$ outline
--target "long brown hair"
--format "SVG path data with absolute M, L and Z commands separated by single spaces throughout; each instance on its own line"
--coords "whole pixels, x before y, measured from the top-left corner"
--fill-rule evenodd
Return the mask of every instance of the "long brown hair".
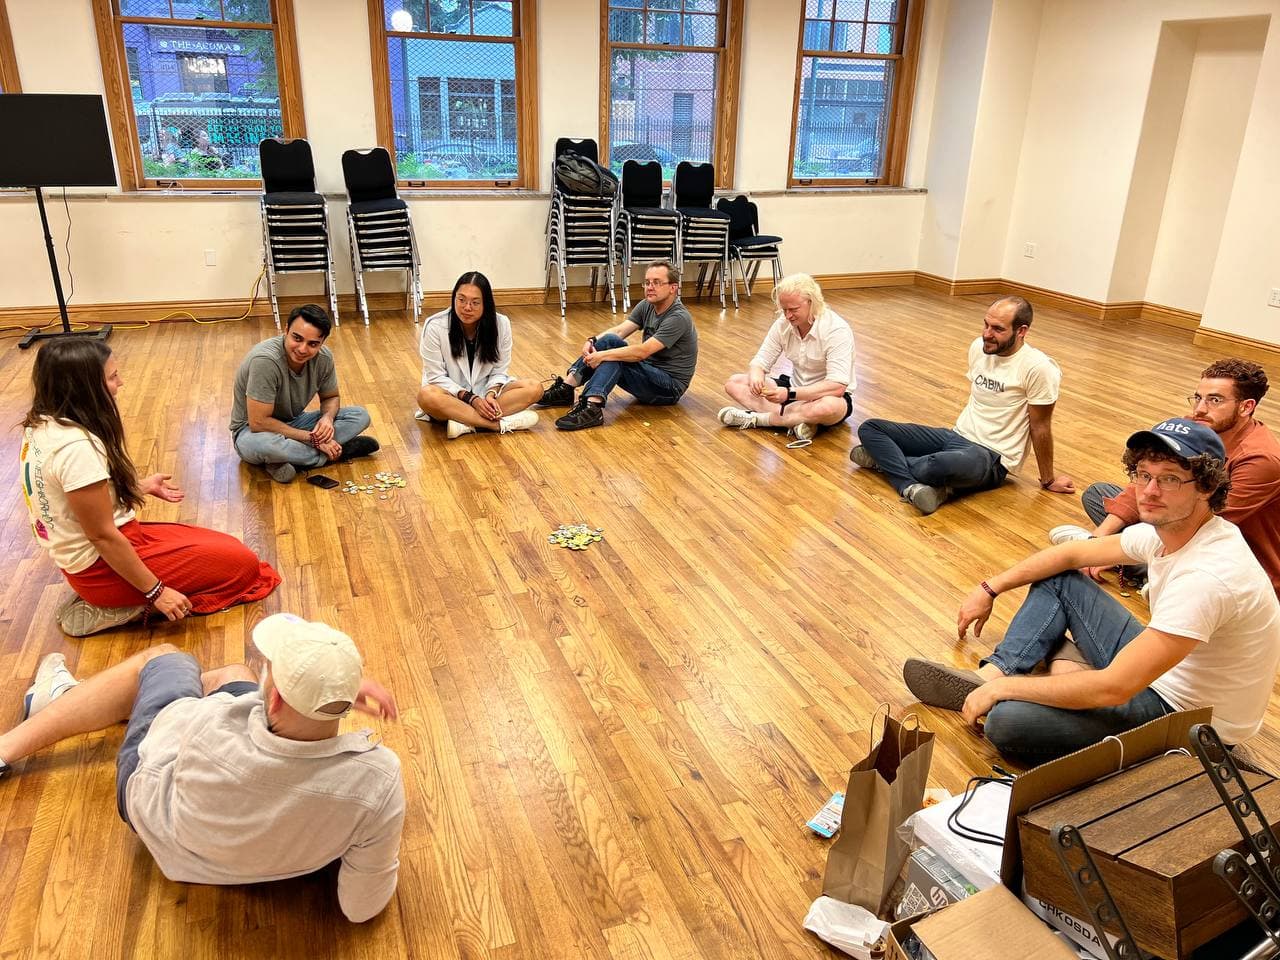
M 24 427 L 36 427 L 45 419 L 53 419 L 62 425 L 78 425 L 100 441 L 105 451 L 110 478 L 114 486 L 117 500 L 127 508 L 136 509 L 142 505 L 143 500 L 134 466 L 125 448 L 123 426 L 117 405 L 106 386 L 105 365 L 112 352 L 103 342 L 78 337 L 48 341 L 39 351 L 33 369 L 33 394 L 32 405 L 23 422 Z

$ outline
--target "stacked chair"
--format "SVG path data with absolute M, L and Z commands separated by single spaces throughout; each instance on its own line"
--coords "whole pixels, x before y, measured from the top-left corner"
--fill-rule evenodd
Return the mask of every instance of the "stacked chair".
M 663 181 L 661 165 L 657 161 L 642 162 L 628 159 L 623 165 L 620 189 L 621 203 L 615 233 L 615 258 L 620 262 L 622 277 L 623 310 L 630 311 L 630 280 L 635 261 L 644 262 L 657 259 L 679 260 L 680 215 L 675 211 L 662 207 Z
M 613 238 L 616 221 L 617 199 L 573 195 L 564 191 L 556 181 L 553 160 L 551 204 L 547 220 L 546 276 L 545 293 L 550 287 L 553 269 L 558 277 L 559 300 L 562 319 L 566 313 L 567 284 L 566 273 L 568 268 L 578 266 L 591 268 L 591 285 L 593 300 L 600 273 L 603 269 L 612 311 L 617 309 L 614 281 L 615 258 Z M 599 160 L 598 146 L 594 140 L 561 138 L 555 144 L 555 160 L 559 159 L 564 153 L 573 152 L 595 163 Z
M 781 237 L 773 235 L 763 235 L 759 233 L 758 208 L 746 195 L 739 195 L 731 199 L 722 198 L 717 201 L 717 209 L 729 215 L 729 252 L 732 263 L 736 265 L 743 280 L 747 295 L 751 297 L 751 286 L 758 274 L 761 262 L 770 261 L 775 286 L 783 275 L 780 253 Z M 736 278 L 731 277 L 736 304 Z M 746 261 L 752 261 L 749 275 L 746 267 Z
M 316 190 L 315 172 L 310 145 L 305 139 L 286 140 L 273 138 L 261 141 L 259 147 L 261 171 L 264 189 L 260 204 L 263 229 L 264 257 L 273 314 L 277 329 L 281 326 L 276 287 L 277 276 L 284 274 L 318 272 L 324 275 L 325 289 L 334 323 L 338 323 L 337 297 L 325 200 Z
M 680 216 L 679 264 L 682 270 L 690 263 L 701 263 L 696 292 L 701 295 L 703 281 L 708 265 L 717 265 L 707 288 L 719 277 L 720 307 L 725 308 L 725 279 L 730 271 L 729 250 L 730 215 L 712 206 L 714 195 L 714 169 L 711 164 L 682 161 L 677 165 L 671 186 L 670 205 Z M 733 292 L 735 309 L 737 305 L 737 291 L 734 283 Z
M 388 151 L 379 146 L 368 150 L 348 150 L 342 156 L 342 166 L 348 197 L 347 220 L 356 293 L 366 327 L 370 320 L 363 276 L 365 272 L 404 271 L 406 275 L 406 290 L 416 325 L 419 321 L 422 297 L 419 261 L 408 205 L 397 195 L 394 169 Z

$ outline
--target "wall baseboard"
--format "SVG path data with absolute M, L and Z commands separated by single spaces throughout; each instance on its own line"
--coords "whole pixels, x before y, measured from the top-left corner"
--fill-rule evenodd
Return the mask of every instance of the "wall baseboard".
M 1235 355 L 1261 362 L 1273 362 L 1280 361 L 1280 345 L 1260 341 L 1223 331 L 1200 327 L 1193 336 L 1193 344 L 1219 350 L 1231 355 Z

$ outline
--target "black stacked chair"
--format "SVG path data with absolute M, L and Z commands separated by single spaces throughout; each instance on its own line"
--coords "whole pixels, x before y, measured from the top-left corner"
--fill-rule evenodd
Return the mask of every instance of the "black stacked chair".
M 783 275 L 780 253 L 781 236 L 759 234 L 758 207 L 746 195 L 739 195 L 731 199 L 722 198 L 717 201 L 717 208 L 730 216 L 729 239 L 729 249 L 731 260 L 736 265 L 743 280 L 748 297 L 752 296 L 751 285 L 757 277 L 761 262 L 770 261 L 773 274 L 773 279 L 775 286 Z M 746 268 L 746 261 L 752 261 L 749 275 Z M 731 276 L 731 281 L 734 285 L 736 303 L 736 278 Z
M 591 268 L 591 295 L 594 300 L 600 272 L 603 268 L 612 310 L 616 311 L 616 297 L 614 287 L 614 271 L 615 263 L 613 237 L 616 220 L 617 199 L 574 195 L 564 191 L 555 179 L 555 162 L 565 153 L 572 152 L 598 164 L 598 147 L 595 140 L 560 138 L 556 141 L 552 172 L 551 203 L 547 220 L 546 280 L 544 292 L 550 289 L 553 268 L 557 274 L 561 315 L 566 313 L 567 283 L 566 272 L 569 267 L 580 266 Z
M 708 284 L 709 289 L 718 274 L 720 305 L 725 308 L 725 279 L 729 272 L 729 214 L 713 207 L 714 189 L 714 169 L 711 164 L 682 161 L 677 165 L 671 186 L 671 206 L 680 214 L 679 262 L 682 270 L 689 263 L 701 264 L 695 293 L 701 295 L 703 280 L 709 265 L 718 265 Z M 734 286 L 734 302 L 737 307 L 736 285 Z
M 367 327 L 369 323 L 369 312 L 363 276 L 364 272 L 405 271 L 407 292 L 415 323 L 419 323 L 422 295 L 418 254 L 408 205 L 397 195 L 394 169 L 388 151 L 381 147 L 366 150 L 347 150 L 342 157 L 343 173 L 348 195 L 347 219 L 354 277 L 358 302 Z
M 636 260 L 643 262 L 658 259 L 679 260 L 678 250 L 680 217 L 677 212 L 662 207 L 663 191 L 662 166 L 656 161 L 644 162 L 627 159 L 623 164 L 620 188 L 621 202 L 615 234 L 615 258 L 620 261 L 622 272 L 623 310 L 630 311 L 630 283 L 633 266 Z
M 259 150 L 264 192 L 260 202 L 263 230 L 264 254 L 271 303 L 276 326 L 281 326 L 276 289 L 277 276 L 284 274 L 315 272 L 323 273 L 333 323 L 338 324 L 337 298 L 325 199 L 316 191 L 314 167 L 310 145 L 305 139 L 286 140 L 273 138 L 260 141 Z

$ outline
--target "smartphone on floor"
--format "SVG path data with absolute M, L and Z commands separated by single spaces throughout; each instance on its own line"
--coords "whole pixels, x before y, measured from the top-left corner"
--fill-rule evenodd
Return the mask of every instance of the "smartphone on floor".
M 322 475 L 312 475 L 307 477 L 307 482 L 323 489 L 332 489 L 338 487 L 340 483 L 336 480 Z

